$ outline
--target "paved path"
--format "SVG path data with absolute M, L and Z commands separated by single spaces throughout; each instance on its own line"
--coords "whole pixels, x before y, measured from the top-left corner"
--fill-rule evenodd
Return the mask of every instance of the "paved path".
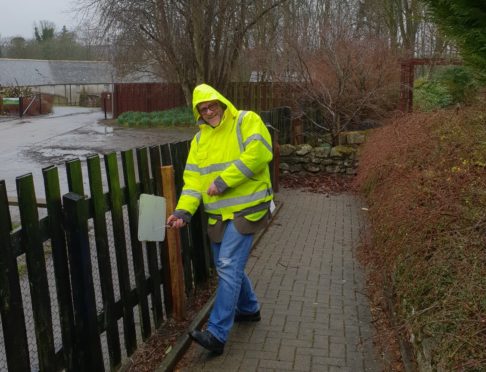
M 373 333 L 368 301 L 364 293 L 364 275 L 356 259 L 356 250 L 360 240 L 360 232 L 364 227 L 364 215 L 359 200 L 351 195 L 327 195 L 283 189 L 278 197 L 283 206 L 273 223 L 253 251 L 247 267 L 262 306 L 262 322 L 250 324 L 238 324 L 233 328 L 223 356 L 212 357 L 201 347 L 193 343 L 180 366 L 182 371 L 351 371 L 379 371 L 383 369 L 377 360 L 372 343 Z

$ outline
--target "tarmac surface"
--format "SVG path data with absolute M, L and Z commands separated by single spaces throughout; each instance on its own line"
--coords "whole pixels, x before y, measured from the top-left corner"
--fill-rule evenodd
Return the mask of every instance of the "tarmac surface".
M 364 291 L 365 277 L 355 254 L 366 226 L 366 218 L 361 199 L 351 194 L 327 195 L 282 188 L 277 198 L 283 204 L 272 224 L 253 249 L 247 269 L 261 303 L 262 318 L 260 322 L 235 324 L 222 356 L 213 356 L 194 342 L 175 369 L 184 371 L 383 371 L 383 366 L 373 346 L 373 329 L 368 300 Z
M 0 180 L 5 180 L 9 196 L 16 195 L 15 178 L 32 172 L 37 196 L 44 199 L 42 168 L 53 165 L 60 166 L 61 193 L 67 192 L 67 183 L 64 169 L 64 163 L 69 160 L 76 159 L 85 160 L 87 156 L 94 154 L 101 155 L 158 144 L 168 143 L 191 139 L 197 131 L 197 127 L 189 128 L 147 128 L 141 129 L 107 125 L 103 123 L 104 113 L 98 108 L 67 107 L 55 106 L 54 112 L 48 115 L 30 117 L 2 119 L 0 125 Z M 85 162 L 82 169 L 86 171 Z

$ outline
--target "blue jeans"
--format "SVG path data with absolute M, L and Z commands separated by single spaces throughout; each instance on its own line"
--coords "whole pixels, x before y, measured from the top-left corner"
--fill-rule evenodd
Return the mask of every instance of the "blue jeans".
M 245 274 L 244 269 L 248 259 L 253 240 L 253 234 L 249 235 L 244 235 L 239 233 L 234 226 L 233 221 L 228 221 L 223 238 L 222 243 L 211 243 L 214 261 L 218 275 L 218 284 L 215 301 L 213 308 L 210 315 L 207 330 L 220 341 L 226 343 L 229 332 L 232 327 L 234 322 L 235 312 L 246 313 L 256 313 L 259 309 L 259 304 L 248 276 Z

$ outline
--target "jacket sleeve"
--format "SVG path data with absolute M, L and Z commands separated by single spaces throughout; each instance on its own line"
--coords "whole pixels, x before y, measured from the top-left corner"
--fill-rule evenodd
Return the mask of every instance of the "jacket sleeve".
M 268 130 L 259 115 L 250 111 L 245 116 L 241 125 L 241 132 L 243 144 L 243 151 L 240 156 L 233 164 L 220 174 L 219 178 L 215 181 L 218 186 L 222 180 L 227 187 L 236 187 L 260 172 L 264 171 L 273 157 L 271 136 Z
M 183 219 L 187 222 L 189 222 L 191 217 L 194 215 L 201 201 L 201 189 L 199 168 L 196 160 L 197 146 L 196 136 L 192 141 L 183 176 L 184 185 L 174 213 L 178 217 Z

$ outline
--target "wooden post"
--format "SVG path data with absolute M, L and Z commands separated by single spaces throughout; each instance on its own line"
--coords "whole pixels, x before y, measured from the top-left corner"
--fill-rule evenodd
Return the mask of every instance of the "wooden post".
M 291 128 L 292 136 L 291 134 L 291 139 L 290 143 L 294 145 L 301 144 L 303 143 L 303 122 L 302 118 L 294 118 L 292 121 Z
M 19 117 L 22 118 L 23 116 L 23 98 L 21 95 L 19 98 Z
M 181 250 L 180 235 L 179 230 L 168 228 L 166 236 L 168 249 L 170 281 L 171 285 L 170 289 L 173 307 L 173 316 L 175 320 L 184 320 L 186 316 L 184 280 Z M 163 195 L 166 199 L 166 218 L 172 214 L 175 209 L 176 203 L 176 194 L 174 178 L 174 171 L 172 166 L 161 166 L 161 171 L 163 188 Z
M 30 370 L 28 341 L 26 331 L 24 311 L 16 257 L 11 245 L 11 235 L 12 225 L 8 202 L 6 185 L 4 180 L 0 180 L 0 294 L 0 313 L 2 321 L 3 336 L 2 340 L 5 346 L 5 351 L 3 356 L 6 360 L 8 370 L 23 370 L 27 371 Z
M 279 188 L 280 168 L 280 146 L 278 140 L 278 133 L 274 139 L 273 148 L 273 175 L 272 186 L 273 190 L 275 193 L 279 192 Z
M 415 66 L 413 62 L 410 62 L 408 74 L 408 96 L 407 105 L 408 113 L 412 113 L 413 111 L 413 96 L 414 78 Z
M 92 274 L 88 227 L 88 203 L 84 197 L 74 193 L 68 193 L 63 196 L 63 203 L 65 210 L 67 228 L 66 232 L 68 247 L 75 324 L 74 324 L 76 336 L 74 354 L 79 370 L 104 371 L 101 343 L 97 327 L 97 314 L 94 285 Z

